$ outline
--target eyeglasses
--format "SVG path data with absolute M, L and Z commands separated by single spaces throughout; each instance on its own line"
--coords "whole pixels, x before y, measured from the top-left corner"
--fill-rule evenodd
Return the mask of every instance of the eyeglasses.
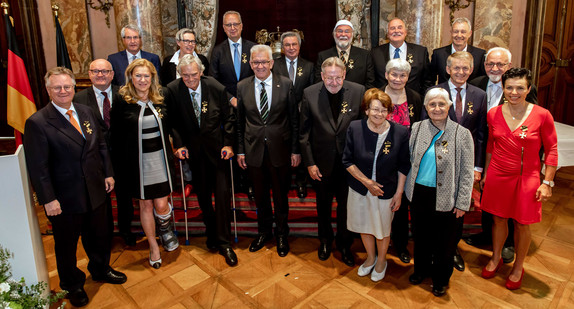
M 485 63 L 485 67 L 488 68 L 493 68 L 491 67 L 497 66 L 498 68 L 502 68 L 508 65 L 508 63 L 496 63 L 488 62 L 490 63 Z
M 342 82 L 343 81 L 343 77 L 341 76 L 337 77 L 325 77 L 324 80 L 330 82 L 334 82 L 334 81 L 338 83 Z
M 129 41 L 130 40 L 138 40 L 141 38 L 138 36 L 124 36 L 123 38 Z
M 179 40 L 179 41 L 184 43 L 185 44 L 196 44 L 196 40 Z
M 348 30 L 337 29 L 336 32 L 338 34 L 350 34 L 354 31 L 347 29 Z
M 62 86 L 56 86 L 50 87 L 48 88 L 55 92 L 61 92 L 62 88 L 63 89 L 67 92 L 69 92 L 73 90 L 74 89 L 74 85 L 66 85 Z
M 90 70 L 88 71 L 95 75 L 99 75 L 101 72 L 103 75 L 107 75 L 113 70 Z
M 251 64 L 256 67 L 260 65 L 263 66 L 264 66 L 270 63 L 272 61 L 250 61 Z
M 242 24 L 240 23 L 230 23 L 226 24 L 222 24 L 227 28 L 233 28 L 231 27 L 237 28 Z
M 283 44 L 284 49 L 285 48 L 289 48 L 293 47 L 294 48 L 299 46 L 299 44 L 297 43 L 286 43 L 288 44 Z
M 370 108 L 369 110 L 373 113 L 381 114 L 388 113 L 388 109 L 384 109 Z

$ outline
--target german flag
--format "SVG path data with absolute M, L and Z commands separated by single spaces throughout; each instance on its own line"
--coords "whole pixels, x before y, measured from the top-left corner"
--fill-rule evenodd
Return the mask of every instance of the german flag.
M 27 73 L 24 62 L 19 51 L 13 26 L 9 16 L 5 12 L 4 17 L 6 27 L 8 44 L 7 92 L 7 123 L 15 129 L 15 135 L 19 135 L 17 132 L 24 133 L 25 122 L 32 114 L 36 112 L 36 108 Z M 17 140 L 21 136 L 16 136 Z

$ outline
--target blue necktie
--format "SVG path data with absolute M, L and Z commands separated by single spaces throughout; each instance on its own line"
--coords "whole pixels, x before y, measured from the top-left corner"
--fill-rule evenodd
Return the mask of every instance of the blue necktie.
M 396 48 L 395 51 L 393 59 L 401 58 L 400 57 L 400 53 L 399 55 L 400 49 Z
M 237 79 L 239 82 L 240 74 L 240 65 L 241 67 L 240 60 L 240 54 L 238 49 L 239 43 L 233 43 L 234 47 L 234 66 L 236 74 Z

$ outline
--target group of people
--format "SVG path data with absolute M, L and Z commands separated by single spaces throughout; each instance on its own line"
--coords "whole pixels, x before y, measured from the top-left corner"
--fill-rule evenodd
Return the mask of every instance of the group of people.
M 174 157 L 188 163 L 206 228 L 206 247 L 220 253 L 230 267 L 239 263 L 231 244 L 230 221 L 230 170 L 228 160 L 233 158 L 251 182 L 257 211 L 258 234 L 248 248 L 255 253 L 275 237 L 278 256 L 289 254 L 288 193 L 294 171 L 299 195 L 305 194 L 307 178 L 316 193 L 320 261 L 329 259 L 334 241 L 344 264 L 355 266 L 351 245 L 358 232 L 368 256 L 357 272 L 376 281 L 383 280 L 388 265 L 386 256 L 391 240 L 399 260 L 409 264 L 409 208 L 414 242 L 414 272 L 408 280 L 417 285 L 430 276 L 434 296 L 444 295 L 454 268 L 464 271 L 464 262 L 456 247 L 462 236 L 463 215 L 470 209 L 473 186 L 482 188 L 483 232 L 466 240 L 474 245 L 492 241 L 493 256 L 482 272 L 483 278 L 492 278 L 503 263 L 515 261 L 505 287 L 519 289 L 524 271 L 523 265 L 530 241 L 529 224 L 540 221 L 541 203 L 551 196 L 557 161 L 556 135 L 551 114 L 537 105 L 529 70 L 511 67 L 511 54 L 507 49 L 496 47 L 486 51 L 467 44 L 472 32 L 469 20 L 459 17 L 452 25 L 452 44 L 435 50 L 430 61 L 426 47 L 406 42 L 406 24 L 397 17 L 388 23 L 388 42 L 369 51 L 351 45 L 355 31 L 349 20 L 339 20 L 333 30 L 334 47 L 319 53 L 316 65 L 300 57 L 301 39 L 296 32 L 286 32 L 280 37 L 284 55 L 273 60 L 271 48 L 243 39 L 241 14 L 230 10 L 223 15 L 223 28 L 228 38 L 213 48 L 210 60 L 195 52 L 196 33 L 184 27 L 176 33 L 177 52 L 161 61 L 158 56 L 141 50 L 141 35 L 138 27 L 126 26 L 120 31 L 126 50 L 92 62 L 88 73 L 93 86 L 75 94 L 74 73 L 59 67 L 49 70 L 44 80 L 52 102 L 27 120 L 24 142 L 31 181 L 53 227 L 60 286 L 68 291 L 71 302 L 77 307 L 89 302 L 83 287 L 85 276 L 76 266 L 76 244 L 80 234 L 90 261 L 88 268 L 94 279 L 121 284 L 128 278 L 108 265 L 112 227 L 110 191 L 116 190 L 119 232 L 129 246 L 136 242 L 130 229 L 133 216 L 133 198 L 139 201 L 141 223 L 149 245 L 149 265 L 154 268 L 162 267 L 161 251 L 155 235 L 167 252 L 180 246 L 170 224 L 173 208 L 168 202 L 172 187 Z M 540 184 L 541 148 L 544 152 L 545 176 Z M 333 198 L 336 203 L 336 236 L 332 225 Z

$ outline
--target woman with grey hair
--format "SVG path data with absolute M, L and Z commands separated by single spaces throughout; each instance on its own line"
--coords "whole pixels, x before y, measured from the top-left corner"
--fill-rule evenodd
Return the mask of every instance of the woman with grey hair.
M 178 49 L 175 53 L 164 58 L 159 73 L 161 83 L 164 87 L 171 82 L 181 77 L 176 69 L 177 65 L 184 55 L 190 54 L 199 58 L 204 66 L 203 73 L 206 77 L 208 75 L 207 68 L 209 68 L 209 63 L 207 58 L 200 54 L 196 53 L 195 49 L 197 45 L 197 41 L 195 32 L 188 28 L 182 28 L 176 33 L 175 38 Z
M 411 202 L 411 211 L 414 240 L 414 272 L 408 279 L 413 284 L 419 284 L 427 277 L 431 277 L 433 282 L 432 293 L 436 296 L 444 296 L 453 270 L 453 257 L 456 246 L 456 218 L 460 218 L 469 210 L 474 177 L 474 143 L 470 131 L 449 119 L 448 112 L 452 102 L 447 91 L 441 88 L 433 88 L 427 92 L 423 103 L 430 118 L 413 124 L 409 144 L 411 164 L 412 164 L 405 187 L 406 196 Z
M 409 127 L 415 122 L 419 121 L 422 108 L 422 100 L 419 94 L 415 91 L 406 87 L 411 69 L 410 64 L 405 60 L 397 58 L 389 61 L 386 66 L 385 78 L 387 79 L 388 83 L 382 90 L 390 97 L 394 106 L 393 112 L 388 114 L 387 119 L 402 125 Z

